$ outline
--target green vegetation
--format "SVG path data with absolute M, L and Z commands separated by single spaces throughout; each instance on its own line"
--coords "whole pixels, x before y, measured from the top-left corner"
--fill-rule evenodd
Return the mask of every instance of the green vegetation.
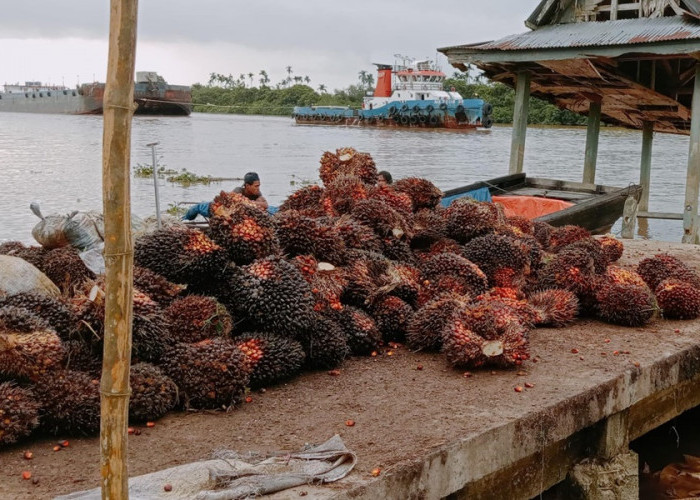
M 147 165 L 139 163 L 133 167 L 133 173 L 136 178 L 151 178 L 153 175 L 153 169 L 152 165 Z M 167 175 L 171 175 L 179 173 L 176 170 L 168 169 L 164 166 L 158 166 L 158 177 L 161 178 L 165 177 Z
M 228 178 L 207 176 L 203 176 L 190 172 L 186 168 L 180 171 L 169 169 L 163 166 L 159 166 L 157 172 L 159 178 L 165 178 L 166 181 L 186 187 L 197 184 L 208 185 L 225 181 L 239 181 L 243 178 Z M 153 167 L 149 165 L 137 164 L 133 169 L 135 178 L 152 178 L 153 174 Z
M 271 115 L 287 116 L 292 113 L 294 106 L 325 105 L 360 107 L 364 96 L 374 87 L 374 76 L 366 71 L 359 71 L 358 82 L 343 89 L 337 89 L 330 93 L 323 84 L 317 86 L 317 91 L 310 85 L 311 79 L 307 76 L 294 76 L 292 68 L 287 66 L 287 77 L 272 87 L 266 70 L 259 71 L 257 86 L 254 73 L 242 74 L 236 79 L 213 72 L 207 85 L 198 84 L 192 85 L 192 97 L 195 112 Z M 492 104 L 494 108 L 493 118 L 495 123 L 511 124 L 514 104 L 514 90 L 500 83 L 482 82 L 480 77 L 472 77 L 468 74 L 455 72 L 452 77 L 445 80 L 445 90 L 453 87 L 465 98 L 480 98 Z M 533 124 L 554 125 L 581 125 L 586 123 L 586 118 L 571 112 L 562 110 L 551 104 L 536 98 L 530 98 L 529 122 Z

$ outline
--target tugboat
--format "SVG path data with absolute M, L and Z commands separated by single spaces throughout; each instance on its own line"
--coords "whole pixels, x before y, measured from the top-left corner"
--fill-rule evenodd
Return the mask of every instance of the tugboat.
M 472 130 L 479 127 L 490 128 L 493 123 L 491 116 L 493 109 L 492 105 L 480 99 L 464 99 L 453 87 L 448 91 L 444 90 L 444 83 L 446 75 L 430 60 L 416 61 L 405 59 L 401 65 L 376 64 L 378 71 L 377 85 L 373 93 L 364 98 L 362 109 L 352 109 L 346 106 L 307 106 L 295 107 L 292 116 L 297 124 L 324 125 L 352 125 L 378 127 L 431 128 L 441 128 L 465 130 Z

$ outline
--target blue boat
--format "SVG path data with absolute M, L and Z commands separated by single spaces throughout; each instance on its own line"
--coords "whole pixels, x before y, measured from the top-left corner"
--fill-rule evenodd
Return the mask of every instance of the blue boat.
M 492 127 L 493 121 L 491 117 L 493 110 L 492 105 L 480 99 L 465 99 L 453 88 L 444 91 L 444 83 L 446 76 L 432 61 L 411 61 L 404 59 L 404 64 L 386 65 L 377 63 L 378 73 L 377 83 L 373 95 L 364 98 L 362 109 L 353 109 L 346 106 L 303 106 L 295 107 L 292 115 L 297 124 L 314 125 L 349 125 L 379 127 L 399 127 L 442 128 L 464 130 Z

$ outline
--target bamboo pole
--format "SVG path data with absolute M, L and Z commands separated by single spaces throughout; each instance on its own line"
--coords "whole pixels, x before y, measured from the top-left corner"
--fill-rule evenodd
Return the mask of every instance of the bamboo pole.
M 107 77 L 103 105 L 104 124 L 103 139 L 103 206 L 104 210 L 106 279 L 104 352 L 101 385 L 101 483 L 103 499 L 128 499 L 127 442 L 132 315 L 133 246 L 131 236 L 130 180 L 130 149 L 131 122 L 134 106 L 134 73 L 138 0 L 110 0 L 110 29 Z
M 528 119 L 531 75 L 528 71 L 522 71 L 517 73 L 516 90 L 513 123 L 509 169 L 509 174 L 521 173 L 523 170 L 525 145 Z

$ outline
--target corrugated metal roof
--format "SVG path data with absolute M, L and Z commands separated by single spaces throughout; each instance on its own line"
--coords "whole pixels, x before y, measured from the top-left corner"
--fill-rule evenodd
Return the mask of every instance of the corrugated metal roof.
M 491 50 L 501 50 L 505 51 L 520 50 L 625 45 L 670 41 L 700 39 L 700 22 L 688 20 L 685 16 L 674 16 L 649 19 L 645 18 L 600 22 L 586 22 L 545 26 L 530 32 L 508 36 L 498 40 L 477 45 L 464 46 L 476 52 Z

